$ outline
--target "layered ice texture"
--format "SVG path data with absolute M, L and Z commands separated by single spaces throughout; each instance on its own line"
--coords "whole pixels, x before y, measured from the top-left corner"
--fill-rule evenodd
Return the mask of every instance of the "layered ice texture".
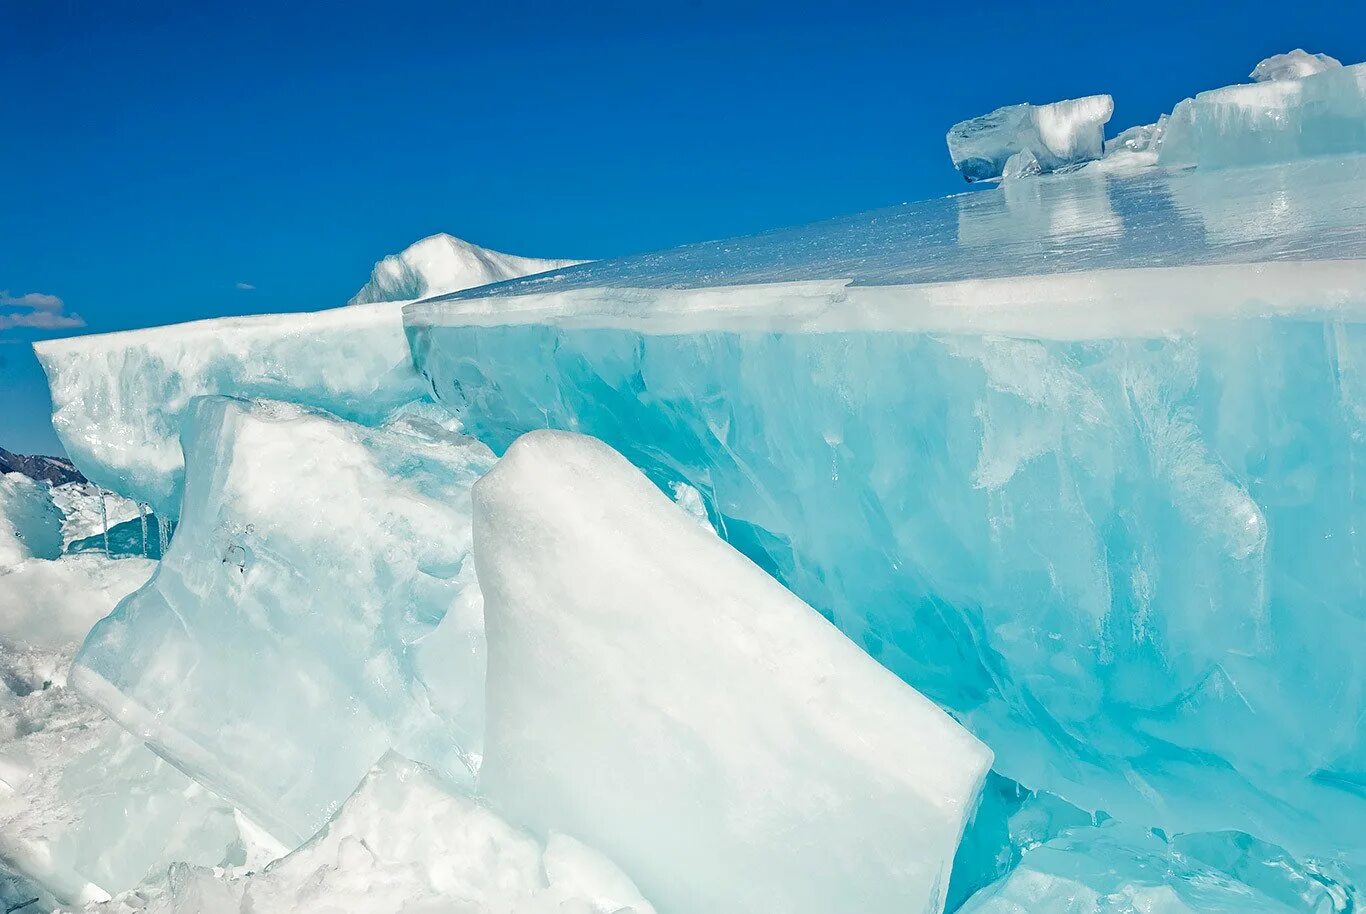
M 218 394 L 281 400 L 319 407 L 348 420 L 375 425 L 396 408 L 422 396 L 425 389 L 412 367 L 403 333 L 399 304 L 383 298 L 452 290 L 547 269 L 566 263 L 504 255 L 438 234 L 377 265 L 371 281 L 354 299 L 363 303 L 321 312 L 226 318 L 158 328 L 41 342 L 34 347 L 46 372 L 54 405 L 53 424 L 69 456 L 92 482 L 151 506 L 159 517 L 174 522 L 181 502 L 183 471 L 179 437 L 182 421 L 195 397 Z
M 294 846 L 320 828 L 380 756 L 393 747 L 430 765 L 455 782 L 469 784 L 482 739 L 484 650 L 480 604 L 470 553 L 469 488 L 493 460 L 486 447 L 449 431 L 436 407 L 414 405 L 379 428 L 362 427 L 298 405 L 208 397 L 195 403 L 184 434 L 188 482 L 181 525 L 153 580 L 93 629 L 76 661 L 72 679 L 82 691 L 163 755 L 245 811 L 287 846 Z
M 541 431 L 521 438 L 475 487 L 474 530 L 479 577 L 485 594 L 488 635 L 488 751 L 480 777 L 480 791 L 513 818 L 542 832 L 565 831 L 584 838 L 627 868 L 650 897 L 668 911 L 888 914 L 942 909 L 952 857 L 991 760 L 990 752 L 936 706 L 888 673 L 810 608 L 676 505 L 622 457 L 593 438 Z
M 1113 113 L 1113 98 L 1108 95 L 1096 95 L 1042 105 L 1020 104 L 1003 107 L 988 114 L 956 123 L 946 137 L 953 164 L 969 182 L 1001 177 L 1012 157 L 1024 155 L 1035 160 L 1032 173 L 1046 172 L 1100 158 L 1103 152 L 1105 127 Z M 1016 169 L 1023 167 L 1026 160 L 1018 159 Z
M 1345 156 L 1246 170 L 1080 171 L 754 237 L 586 266 L 407 306 L 405 314 L 415 359 L 437 396 L 498 453 L 524 432 L 547 427 L 589 433 L 617 448 L 667 492 L 682 483 L 697 489 L 722 536 L 993 747 L 1001 774 L 1081 806 L 1173 832 L 1238 829 L 1304 855 L 1364 862 L 1366 807 L 1366 669 L 1358 654 L 1366 634 L 1362 425 L 1366 418 L 1366 159 Z

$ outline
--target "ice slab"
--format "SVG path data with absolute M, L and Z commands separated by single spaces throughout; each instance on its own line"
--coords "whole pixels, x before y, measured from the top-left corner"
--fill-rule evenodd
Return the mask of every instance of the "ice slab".
M 1044 172 L 1100 158 L 1103 152 L 1105 125 L 1113 114 L 1113 98 L 1108 95 L 1095 95 L 1042 105 L 1019 104 L 1000 108 L 988 114 L 957 123 L 947 133 L 947 142 L 954 165 L 969 182 L 1001 177 L 1009 158 L 1023 152 L 1031 154 Z
M 513 819 L 543 833 L 562 830 L 585 840 L 625 867 L 649 897 L 667 911 L 803 913 L 939 911 L 948 881 L 949 863 L 990 762 L 990 752 L 932 703 L 892 677 L 808 607 L 680 508 L 610 448 L 585 436 L 541 431 L 522 437 L 475 487 L 475 555 L 485 599 L 489 647 L 487 756 L 480 774 L 480 792 Z
M 1366 799 L 1356 787 L 1366 779 L 1366 670 L 1355 648 L 1366 636 L 1361 443 L 1366 385 L 1366 237 L 1358 216 L 1366 199 L 1365 158 L 1239 170 L 1048 175 L 977 193 L 758 236 L 583 267 L 408 307 L 413 353 L 437 396 L 498 453 L 524 432 L 547 427 L 591 433 L 621 451 L 666 491 L 681 482 L 698 489 L 719 532 L 919 690 L 951 709 L 995 750 L 1001 774 L 1082 807 L 1180 832 L 1236 828 L 1305 855 L 1366 857 Z
M 1160 149 L 1159 163 L 1170 166 L 1192 165 L 1205 169 L 1260 165 L 1313 157 L 1341 157 L 1366 153 L 1366 63 L 1333 68 L 1308 76 L 1231 86 L 1203 92 L 1180 103 L 1172 112 Z
M 1342 64 L 1337 59 L 1321 53 L 1309 53 L 1300 48 L 1288 52 L 1271 56 L 1259 62 L 1249 75 L 1253 79 L 1258 82 L 1281 81 L 1302 78 L 1330 70 L 1341 68 Z
M 0 573 L 31 558 L 54 559 L 62 553 L 61 515 L 52 499 L 51 490 L 47 483 L 36 481 L 20 473 L 0 474 Z
M 571 266 L 582 261 L 529 258 L 489 250 L 441 232 L 420 240 L 398 254 L 385 257 L 375 265 L 369 282 L 356 293 L 348 303 L 353 305 L 387 301 L 414 300 Z
M 389 914 L 393 912 L 486 912 L 490 914 L 655 914 L 628 877 L 597 852 L 565 835 L 554 835 L 544 845 L 474 800 L 452 792 L 426 768 L 389 754 L 375 768 L 319 835 L 258 873 L 223 873 L 195 867 L 178 867 L 156 888 L 91 909 L 94 914 L 121 914 L 134 910 L 152 914 L 333 914 Z
M 363 427 L 297 405 L 208 397 L 195 403 L 184 436 L 188 483 L 181 525 L 153 580 L 93 629 L 77 660 L 72 679 L 82 691 L 179 767 L 233 802 L 287 846 L 295 846 L 324 823 L 379 757 L 392 746 L 468 783 L 482 734 L 483 643 L 478 590 L 471 577 L 469 489 L 493 458 L 483 446 L 450 431 L 436 407 L 414 405 L 380 428 Z
M 10 573 L 0 573 L 0 867 L 14 876 L 0 881 L 0 895 L 9 907 L 38 897 L 36 904 L 75 903 L 99 899 L 132 886 L 178 859 L 209 865 L 234 861 L 239 835 L 235 811 L 158 757 L 67 687 L 67 672 L 74 649 L 90 624 L 146 579 L 152 563 L 133 560 L 113 561 L 94 556 L 65 556 L 55 562 L 32 558 Z
M 960 910 L 960 914 L 1220 914 L 1285 914 L 1332 911 L 1331 899 L 1319 896 L 1322 906 L 1292 905 L 1180 853 L 1151 834 L 1114 825 L 1106 827 L 1077 829 L 1025 853 L 1022 862 L 1006 878 L 974 895 Z
M 88 483 L 67 483 L 52 489 L 52 498 L 62 515 L 61 523 L 63 550 L 69 550 L 74 542 L 103 537 L 104 532 L 125 523 L 147 517 L 149 512 L 140 510 L 136 502 Z M 148 536 L 156 538 L 156 530 L 152 528 Z

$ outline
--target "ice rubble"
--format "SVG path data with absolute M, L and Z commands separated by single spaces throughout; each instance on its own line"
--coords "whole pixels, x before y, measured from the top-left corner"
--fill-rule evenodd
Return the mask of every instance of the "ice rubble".
M 163 883 L 92 909 L 92 914 L 237 914 L 331 914 L 340 910 L 355 914 L 452 911 L 485 914 L 655 914 L 630 880 L 597 852 L 566 835 L 554 835 L 543 845 L 474 800 L 452 793 L 429 771 L 399 756 L 388 755 L 373 769 L 324 830 L 301 847 L 259 872 L 229 873 L 194 867 L 175 867 Z
M 1096 95 L 1041 105 L 1019 104 L 1000 108 L 988 114 L 956 123 L 946 137 L 953 164 L 969 182 L 1000 177 L 1012 156 L 1023 153 L 1032 155 L 1043 172 L 1100 158 L 1103 152 L 1104 127 L 1113 114 L 1113 98 L 1108 95 Z
M 471 582 L 469 487 L 493 460 L 486 447 L 449 431 L 435 407 L 410 406 L 379 428 L 361 427 L 297 405 L 207 397 L 193 405 L 184 430 L 187 482 L 181 525 L 153 580 L 92 630 L 72 672 L 77 687 L 170 760 L 237 806 L 291 847 L 318 829 L 390 746 L 435 767 L 452 780 L 469 782 L 482 735 L 483 634 L 477 585 Z
M 590 438 L 546 431 L 523 436 L 474 488 L 474 528 L 478 574 L 485 596 L 489 647 L 487 756 L 480 774 L 480 791 L 509 816 L 542 832 L 564 830 L 590 841 L 627 869 L 651 898 L 671 912 L 874 913 L 941 909 L 950 861 L 990 761 L 989 751 L 926 699 L 893 678 L 799 600 L 689 517 L 619 455 Z
M 530 258 L 507 254 L 483 248 L 441 232 L 420 240 L 398 254 L 385 257 L 375 265 L 369 282 L 356 293 L 348 303 L 352 305 L 391 301 L 414 300 L 575 265 L 582 261 Z
M 1282 81 L 1302 78 L 1342 67 L 1337 59 L 1321 53 L 1310 54 L 1302 49 L 1295 49 L 1286 53 L 1274 55 L 1259 62 L 1249 75 L 1257 82 Z
M 1366 779 L 1366 673 L 1355 648 L 1366 636 L 1366 565 L 1356 538 L 1366 507 L 1354 482 L 1366 468 L 1357 433 L 1366 399 L 1366 229 L 1355 215 L 1366 200 L 1366 165 L 1355 157 L 1242 170 L 1060 175 L 731 242 L 576 268 L 552 286 L 533 278 L 407 306 L 413 354 L 437 396 L 497 452 L 532 428 L 566 428 L 601 437 L 667 488 L 683 481 L 700 491 L 721 534 L 918 689 L 952 710 L 995 751 L 1002 774 L 1090 809 L 1179 832 L 1237 828 L 1297 852 L 1366 863 L 1366 798 L 1353 787 Z
M 178 439 L 181 422 L 194 397 L 216 394 L 276 399 L 320 407 L 348 420 L 374 425 L 392 410 L 423 395 L 423 384 L 413 370 L 403 335 L 399 302 L 378 302 L 309 313 L 228 318 L 150 329 L 39 342 L 34 347 L 48 377 L 54 405 L 53 424 L 71 458 L 93 483 L 150 505 L 159 517 L 174 522 L 180 502 L 183 468 Z M 410 279 L 420 289 L 459 289 L 488 278 L 504 278 L 565 263 L 509 257 L 444 236 L 434 236 L 376 267 L 376 280 L 357 296 L 368 301 L 383 293 L 403 294 Z

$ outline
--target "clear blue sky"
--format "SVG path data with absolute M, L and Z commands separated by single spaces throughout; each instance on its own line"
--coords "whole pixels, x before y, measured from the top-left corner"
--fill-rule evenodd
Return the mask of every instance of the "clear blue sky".
M 0 305 L 30 292 L 58 297 L 89 326 L 57 333 L 108 331 L 237 313 L 315 309 L 340 304 L 364 282 L 373 261 L 431 232 L 447 231 L 488 247 L 534 256 L 600 258 L 758 230 L 960 190 L 942 139 L 950 123 L 1007 103 L 1111 92 L 1117 100 L 1112 130 L 1153 120 L 1189 93 L 1241 80 L 1260 58 L 1298 45 L 1352 62 L 1366 60 L 1366 4 L 1345 2 L 1074 4 L 782 4 L 730 2 L 496 3 L 191 3 L 0 0 L 0 116 L 0 291 Z M 27 345 L 39 331 L 0 329 L 0 447 L 56 453 L 43 380 Z

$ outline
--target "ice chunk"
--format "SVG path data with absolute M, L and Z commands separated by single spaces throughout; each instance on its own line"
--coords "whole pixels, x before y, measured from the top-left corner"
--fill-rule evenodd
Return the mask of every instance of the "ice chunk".
M 1178 832 L 1239 829 L 1304 856 L 1366 858 L 1366 730 L 1366 667 L 1356 646 L 1366 641 L 1366 561 L 1356 531 L 1366 529 L 1366 456 L 1360 431 L 1366 395 L 1366 156 L 1223 171 L 1147 169 L 1125 177 L 1079 172 L 757 236 L 579 267 L 554 284 L 529 279 L 408 307 L 414 353 L 435 394 L 497 452 L 533 428 L 573 429 L 603 438 L 668 491 L 681 481 L 697 489 L 718 532 L 911 684 L 949 709 L 995 750 L 999 773 L 1085 808 Z
M 1030 177 L 1040 174 L 1042 170 L 1037 158 L 1030 150 L 1023 150 L 1010 156 L 1003 169 L 1002 176 L 1003 180 L 1009 180 L 1022 177 Z
M 373 304 L 307 314 L 228 318 L 152 329 L 40 342 L 34 346 L 48 377 L 54 404 L 53 423 L 69 455 L 94 483 L 151 505 L 158 516 L 174 519 L 179 513 L 183 468 L 178 438 L 183 417 L 195 397 L 219 393 L 280 399 L 322 407 L 345 418 L 366 423 L 377 423 L 396 407 L 423 396 L 422 384 L 412 369 L 402 334 L 400 311 L 397 304 Z
M 1290 906 L 1239 881 L 1188 858 L 1164 844 L 1160 839 L 1134 829 L 1113 826 L 1079 829 L 1027 852 L 1019 866 L 1000 882 L 977 893 L 960 910 L 960 914 L 1135 914 L 1289 914 L 1330 909 Z
M 359 914 L 429 911 L 488 912 L 492 914 L 655 914 L 629 878 L 597 852 L 564 835 L 554 835 L 544 846 L 476 801 L 451 792 L 426 769 L 391 754 L 381 761 L 318 836 L 258 874 L 225 875 L 201 868 L 177 867 L 160 889 L 138 894 L 154 896 L 150 904 L 136 897 L 137 907 L 119 900 L 95 910 L 105 914 L 137 909 L 152 914 L 330 914 L 339 910 Z
M 396 255 L 387 256 L 375 265 L 369 282 L 356 293 L 348 304 L 419 299 L 574 265 L 582 261 L 529 258 L 506 254 L 480 247 L 441 232 L 420 240 Z
M 88 901 L 128 888 L 177 859 L 206 864 L 232 862 L 239 835 L 233 810 L 155 755 L 67 687 L 67 671 L 74 648 L 91 623 L 147 578 L 152 564 L 136 560 L 111 561 L 99 556 L 67 556 L 55 561 L 30 559 L 9 573 L 0 573 L 0 867 L 16 874 L 0 892 L 10 906 L 37 897 L 40 903 Z
M 1201 93 L 1180 103 L 1172 114 L 1160 151 L 1159 164 L 1173 166 L 1194 165 L 1204 169 L 1267 164 L 1321 156 L 1345 156 L 1366 153 L 1366 64 L 1328 69 L 1300 78 L 1230 86 Z
M 1127 128 L 1115 137 L 1105 142 L 1105 153 L 1107 157 L 1122 152 L 1140 153 L 1147 152 L 1156 152 L 1160 147 L 1168 116 L 1164 114 L 1158 121 L 1152 124 Z
M 62 552 L 61 515 L 52 500 L 50 487 L 44 482 L 39 482 L 17 472 L 0 475 L 0 573 L 33 557 L 55 560 Z
M 513 819 L 544 833 L 562 830 L 587 840 L 629 870 L 649 897 L 668 910 L 724 912 L 782 911 L 786 914 L 939 910 L 947 884 L 949 863 L 989 764 L 990 752 L 937 707 L 887 673 L 807 606 L 690 517 L 621 457 L 596 440 L 565 433 L 541 432 L 522 437 L 474 488 L 476 562 L 485 597 L 489 644 L 487 752 L 479 789 Z
M 129 729 L 292 847 L 318 829 L 388 747 L 395 746 L 455 778 L 469 781 L 482 730 L 483 646 L 477 587 L 471 579 L 469 488 L 493 460 L 486 448 L 443 427 L 444 418 L 432 405 L 409 407 L 380 429 L 361 427 L 297 405 L 207 397 L 192 407 L 184 437 L 189 479 L 181 525 L 154 579 L 91 631 L 72 674 L 76 685 Z M 424 642 L 434 639 L 444 647 L 438 656 L 424 656 Z M 437 695 L 423 670 L 437 669 Z
M 1026 151 L 1035 156 L 1042 171 L 1053 171 L 1063 166 L 1100 158 L 1103 152 L 1104 126 L 1113 114 L 1113 98 L 1108 95 L 1096 95 L 1042 105 L 1019 104 L 1001 108 L 986 115 L 956 123 L 948 133 L 947 140 L 953 164 L 969 182 L 1000 177 L 1010 156 Z
M 145 517 L 147 512 L 141 512 L 136 502 L 88 483 L 77 482 L 57 486 L 52 491 L 52 498 L 62 515 L 62 532 L 63 550 L 69 550 L 73 543 L 101 538 L 107 527 L 110 531 L 119 525 Z M 149 536 L 155 539 L 155 530 L 151 530 Z
M 1299 79 L 1333 69 L 1341 68 L 1342 64 L 1336 59 L 1321 53 L 1310 54 L 1302 49 L 1295 49 L 1286 53 L 1274 55 L 1259 62 L 1250 74 L 1251 78 L 1258 82 L 1278 81 Z

